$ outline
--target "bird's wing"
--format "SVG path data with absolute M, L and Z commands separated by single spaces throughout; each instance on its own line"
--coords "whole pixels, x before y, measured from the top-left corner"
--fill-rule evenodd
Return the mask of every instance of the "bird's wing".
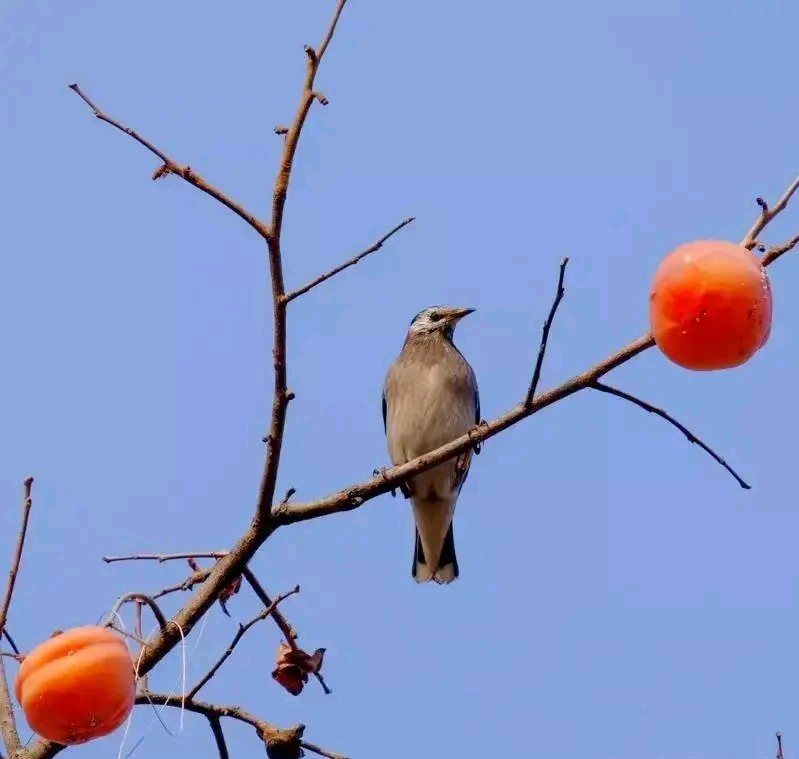
M 384 387 L 382 395 L 382 412 L 384 424 L 384 432 L 387 433 L 387 407 L 386 392 Z

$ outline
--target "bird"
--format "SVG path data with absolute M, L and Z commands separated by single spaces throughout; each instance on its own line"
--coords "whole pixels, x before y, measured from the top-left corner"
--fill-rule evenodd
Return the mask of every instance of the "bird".
M 400 353 L 387 372 L 382 397 L 383 420 L 389 454 L 394 466 L 400 465 L 437 448 L 466 433 L 480 423 L 480 400 L 476 377 L 472 368 L 453 342 L 454 329 L 462 318 L 472 313 L 475 309 L 444 306 L 431 306 L 418 313 L 412 320 Z M 460 575 L 454 542 L 453 519 L 457 500 L 470 468 L 473 452 L 480 453 L 476 447 L 412 478 L 400 488 L 405 498 L 411 501 L 416 530 L 411 574 L 417 583 L 433 581 L 439 584 L 449 584 Z

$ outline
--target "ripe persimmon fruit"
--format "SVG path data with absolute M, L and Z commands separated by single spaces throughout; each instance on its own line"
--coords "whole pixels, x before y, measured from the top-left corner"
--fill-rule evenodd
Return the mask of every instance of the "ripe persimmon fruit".
M 664 258 L 655 274 L 650 296 L 650 315 L 651 333 L 658 347 L 670 360 L 683 367 L 694 370 L 714 370 L 736 367 L 748 361 L 767 341 L 771 331 L 772 311 L 771 287 L 764 267 L 751 251 L 734 243 L 712 240 L 701 240 L 679 246 Z
M 31 728 L 44 738 L 65 745 L 79 744 L 110 733 L 124 723 L 133 708 L 136 689 L 133 661 L 123 637 L 106 628 L 95 625 L 74 628 L 50 638 L 24 657 L 15 682 L 15 693 Z

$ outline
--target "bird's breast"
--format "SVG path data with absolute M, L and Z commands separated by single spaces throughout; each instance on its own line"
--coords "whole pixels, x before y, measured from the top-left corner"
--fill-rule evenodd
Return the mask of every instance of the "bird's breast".
M 435 449 L 462 435 L 474 425 L 476 412 L 473 388 L 444 366 L 432 365 L 410 372 L 404 377 L 395 377 L 396 382 L 390 383 L 388 396 L 387 433 L 391 457 L 395 464 L 399 464 Z

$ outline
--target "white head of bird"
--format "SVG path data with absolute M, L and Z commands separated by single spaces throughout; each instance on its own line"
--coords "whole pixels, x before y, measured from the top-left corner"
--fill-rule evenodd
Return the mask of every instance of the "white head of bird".
M 431 306 L 418 313 L 412 321 L 409 330 L 409 336 L 431 335 L 438 332 L 451 341 L 456 324 L 464 317 L 474 312 L 474 309 L 445 306 Z

